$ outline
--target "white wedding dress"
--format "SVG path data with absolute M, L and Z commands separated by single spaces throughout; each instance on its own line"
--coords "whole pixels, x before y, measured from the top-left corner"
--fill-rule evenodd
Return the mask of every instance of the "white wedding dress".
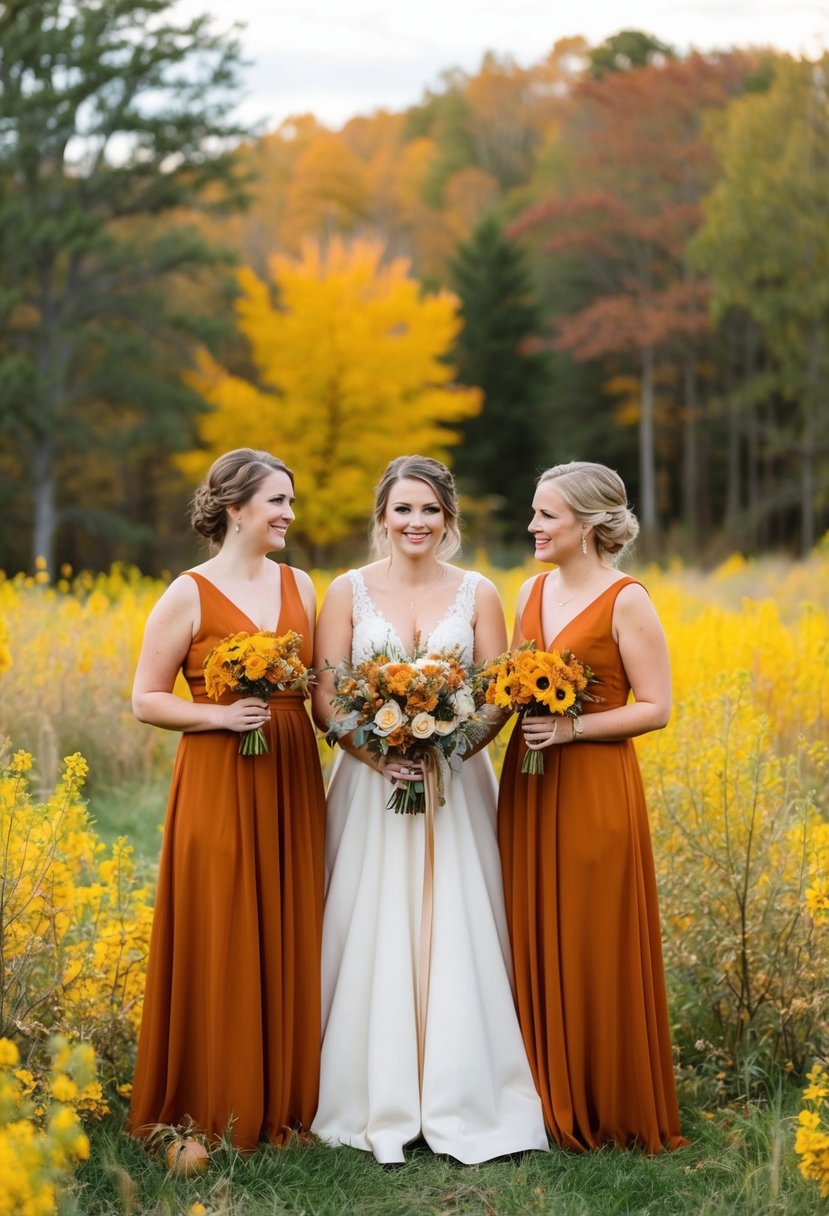
M 489 757 L 483 751 L 466 762 L 447 787 L 445 804 L 436 810 L 433 915 L 422 1083 L 419 1079 L 416 1003 L 420 941 L 425 815 L 399 815 L 386 808 L 392 786 L 380 774 L 345 752 L 338 755 L 328 794 L 326 853 L 327 888 L 322 950 L 323 1036 L 319 1109 L 311 1129 L 325 1141 L 370 1151 L 384 1164 L 404 1161 L 403 1146 L 421 1135 L 432 1150 L 471 1164 L 530 1149 L 547 1150 L 548 1142 L 515 1011 L 496 828 L 496 784 Z M 351 660 L 358 663 L 382 648 L 401 660 L 407 656 L 395 630 L 372 602 L 359 571 L 351 571 L 354 624 Z M 424 646 L 428 652 L 460 645 L 466 661 L 472 661 L 474 600 L 479 574 L 466 573 L 455 600 Z

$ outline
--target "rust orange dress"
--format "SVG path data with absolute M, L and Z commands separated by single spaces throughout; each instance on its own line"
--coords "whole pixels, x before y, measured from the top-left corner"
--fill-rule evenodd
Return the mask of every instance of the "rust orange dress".
M 664 980 L 655 876 L 643 785 L 632 740 L 564 744 L 544 749 L 544 775 L 525 775 L 519 772 L 526 749 L 521 730 L 515 729 L 507 750 L 499 791 L 499 837 L 520 1024 L 548 1130 L 558 1144 L 573 1150 L 596 1149 L 606 1142 L 640 1146 L 654 1153 L 681 1145 Z M 521 635 L 541 646 L 570 649 L 590 666 L 603 683 L 593 690 L 605 700 L 584 706 L 586 714 L 625 705 L 631 689 L 611 629 L 613 608 L 618 591 L 635 580 L 623 578 L 604 591 L 553 638 L 542 637 L 541 598 L 546 573 L 533 585 L 521 622 Z
M 270 752 L 249 758 L 238 753 L 240 734 L 224 730 L 183 733 L 177 752 L 165 826 L 129 1129 L 140 1136 L 157 1123 L 180 1124 L 188 1117 L 214 1141 L 229 1127 L 234 1146 L 253 1149 L 261 1139 L 283 1144 L 295 1129 L 309 1129 L 317 1106 L 320 1046 L 320 961 L 323 889 L 324 792 L 314 731 L 300 694 L 277 692 L 271 699 L 270 722 L 264 727 Z M 201 625 L 185 660 L 184 671 L 194 701 L 207 701 L 202 664 L 209 650 L 226 635 L 257 627 L 205 577 L 189 572 L 199 586 Z M 281 610 L 276 632 L 294 629 L 306 638 L 301 657 L 308 666 L 312 660 L 308 622 L 292 569 L 281 564 Z

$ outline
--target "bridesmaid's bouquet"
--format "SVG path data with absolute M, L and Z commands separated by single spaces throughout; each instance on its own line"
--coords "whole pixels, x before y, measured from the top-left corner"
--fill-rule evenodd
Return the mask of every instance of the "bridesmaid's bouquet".
M 460 770 L 465 754 L 486 736 L 488 726 L 480 713 L 485 697 L 481 668 L 462 665 L 457 648 L 397 661 L 384 652 L 374 652 L 369 659 L 355 665 L 346 660 L 328 668 L 334 672 L 335 695 L 332 702 L 340 715 L 329 720 L 327 739 L 330 744 L 350 732 L 356 747 L 366 746 L 371 753 L 381 758 L 391 753 L 417 762 L 430 752 L 437 769 L 438 802 L 443 804 L 446 776 Z M 423 781 L 404 782 L 392 791 L 387 807 L 398 813 L 416 814 L 425 811 L 425 791 Z
M 580 716 L 585 702 L 596 702 L 603 699 L 587 692 L 588 687 L 600 682 L 588 665 L 577 658 L 569 649 L 547 652 L 539 649 L 530 641 L 522 644 L 518 649 L 505 653 L 484 669 L 485 701 L 507 711 L 522 714 Z M 533 774 L 544 774 L 544 752 L 528 749 L 523 759 L 521 772 Z
M 204 659 L 205 684 L 208 695 L 217 701 L 227 691 L 268 701 L 276 691 L 292 691 L 306 693 L 314 675 L 302 662 L 299 654 L 304 638 L 293 630 L 281 635 L 268 631 L 242 632 L 223 638 Z M 264 754 L 269 748 L 261 727 L 243 733 L 238 750 L 244 756 Z

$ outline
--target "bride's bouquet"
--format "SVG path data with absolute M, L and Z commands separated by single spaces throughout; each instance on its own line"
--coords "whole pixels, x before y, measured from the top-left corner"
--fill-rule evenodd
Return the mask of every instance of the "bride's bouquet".
M 603 700 L 587 691 L 590 686 L 600 682 L 590 667 L 568 650 L 547 652 L 539 649 L 530 641 L 496 659 L 484 669 L 485 701 L 501 709 L 521 714 L 566 716 L 574 718 L 582 713 L 584 703 Z M 521 773 L 544 774 L 544 758 L 542 752 L 528 748 L 522 763 Z
M 328 668 L 334 671 L 335 696 L 332 703 L 340 714 L 329 720 L 327 737 L 330 744 L 352 731 L 355 747 L 366 746 L 371 753 L 381 758 L 391 753 L 415 761 L 431 756 L 436 766 L 438 802 L 443 805 L 446 778 L 453 772 L 459 772 L 466 753 L 486 736 L 487 725 L 480 711 L 486 697 L 480 668 L 462 665 L 458 648 L 395 661 L 385 652 L 374 652 L 369 659 L 355 665 L 346 660 Z M 392 791 L 387 807 L 399 813 L 422 813 L 425 809 L 425 790 L 423 781 L 403 782 Z
M 268 701 L 276 691 L 297 691 L 306 694 L 314 675 L 299 658 L 304 637 L 292 630 L 282 635 L 270 631 L 242 632 L 226 637 L 213 648 L 204 660 L 205 683 L 207 694 L 217 701 L 227 691 Z M 243 755 L 260 755 L 270 750 L 261 727 L 243 733 L 238 750 Z

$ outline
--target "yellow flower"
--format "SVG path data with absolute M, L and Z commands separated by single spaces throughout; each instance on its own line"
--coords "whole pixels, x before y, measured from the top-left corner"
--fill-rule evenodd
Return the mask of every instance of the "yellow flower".
M 564 679 L 560 679 L 552 683 L 543 695 L 539 695 L 538 699 L 555 714 L 565 713 L 576 701 L 576 692 L 571 683 Z
M 16 1066 L 19 1062 L 19 1054 L 18 1049 L 15 1043 L 7 1038 L 0 1038 L 0 1066 Z
M 10 771 L 14 773 L 22 774 L 30 770 L 32 766 L 32 755 L 26 751 L 18 750 L 12 758 L 10 766 Z
M 267 659 L 258 653 L 252 653 L 245 660 L 245 674 L 248 679 L 253 680 L 261 679 L 265 675 L 268 666 Z
M 78 1086 L 72 1079 L 64 1075 L 60 1074 L 53 1079 L 51 1088 L 53 1096 L 59 1101 L 65 1103 L 73 1101 L 78 1096 Z

